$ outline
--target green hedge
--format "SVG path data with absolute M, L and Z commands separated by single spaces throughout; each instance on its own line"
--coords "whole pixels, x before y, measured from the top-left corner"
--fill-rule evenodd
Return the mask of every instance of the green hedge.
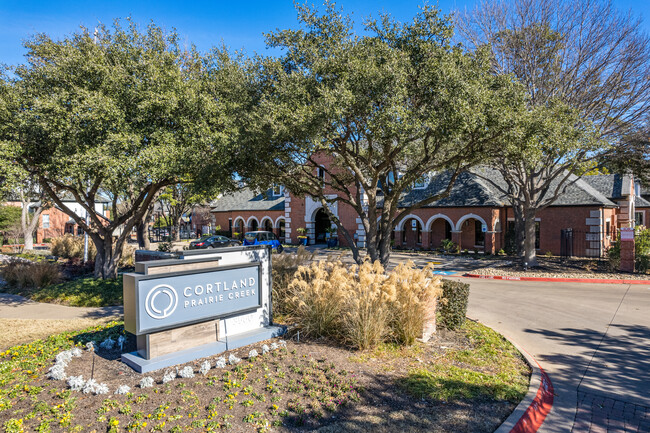
M 469 293 L 469 284 L 443 279 L 442 282 L 443 293 L 440 305 L 440 324 L 446 328 L 451 330 L 459 328 L 464 324 L 466 317 Z

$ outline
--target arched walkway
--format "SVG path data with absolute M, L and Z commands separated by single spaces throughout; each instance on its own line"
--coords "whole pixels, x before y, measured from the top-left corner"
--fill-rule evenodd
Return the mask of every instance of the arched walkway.
M 274 226 L 273 222 L 270 217 L 266 217 L 262 219 L 261 225 L 261 229 L 265 231 L 274 232 Z
M 402 229 L 401 236 L 402 236 L 401 243 L 403 247 L 409 248 L 413 248 L 413 249 L 422 247 L 422 238 L 423 226 L 421 218 L 405 218 L 402 225 Z
M 316 244 L 326 243 L 327 239 L 327 231 L 331 226 L 331 222 L 325 210 L 321 207 L 315 212 L 313 220 L 314 220 L 314 238 Z
M 286 232 L 285 227 L 286 225 L 285 218 L 281 216 L 277 218 L 275 222 L 276 234 L 281 242 L 286 242 Z
M 430 225 L 428 225 L 429 237 L 429 247 L 432 249 L 436 249 L 440 247 L 444 239 L 452 240 L 452 230 L 453 224 L 449 218 L 438 217 L 432 221 L 430 220 Z
M 485 237 L 486 233 L 482 230 L 487 227 L 483 219 L 475 215 L 473 216 L 465 216 L 459 220 L 457 227 L 460 232 L 460 249 L 463 250 L 484 250 L 485 246 Z
M 246 226 L 247 224 L 248 230 L 246 231 L 257 231 L 259 228 L 259 222 L 256 217 L 252 216 L 248 219 Z
M 237 239 L 241 239 L 242 238 L 244 233 L 245 233 L 245 223 L 243 218 L 241 217 L 237 217 L 233 225 L 233 232 L 232 237 Z

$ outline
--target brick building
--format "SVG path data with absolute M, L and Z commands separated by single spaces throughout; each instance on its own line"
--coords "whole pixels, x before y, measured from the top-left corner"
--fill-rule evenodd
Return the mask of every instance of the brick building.
M 504 181 L 497 171 L 481 167 L 481 177 L 474 173 L 464 173 L 459 176 L 448 197 L 416 210 L 401 220 L 395 228 L 393 235 L 394 246 L 398 248 L 431 249 L 438 248 L 443 239 L 450 239 L 462 249 L 483 251 L 493 253 L 506 248 L 513 238 L 514 216 L 506 198 L 485 177 L 498 185 L 504 185 Z M 641 195 L 642 191 L 631 176 L 597 175 L 574 179 L 572 183 L 553 205 L 536 213 L 537 252 L 559 255 L 567 236 L 571 236 L 580 251 L 573 251 L 575 255 L 597 256 L 602 254 L 616 237 L 616 228 L 648 223 L 650 216 L 650 202 Z M 332 226 L 320 203 L 310 197 L 298 197 L 277 187 L 258 193 L 244 187 L 236 193 L 224 196 L 212 203 L 212 210 L 216 223 L 225 229 L 240 233 L 257 230 L 273 230 L 284 242 L 297 244 L 298 228 L 305 228 L 310 244 L 325 243 L 326 229 Z M 401 197 L 403 207 L 444 190 L 449 180 L 450 173 L 441 173 L 424 179 Z M 342 203 L 335 203 L 330 209 L 353 235 L 359 246 L 365 246 L 365 232 L 353 209 Z M 345 239 L 339 235 L 339 242 L 345 247 Z

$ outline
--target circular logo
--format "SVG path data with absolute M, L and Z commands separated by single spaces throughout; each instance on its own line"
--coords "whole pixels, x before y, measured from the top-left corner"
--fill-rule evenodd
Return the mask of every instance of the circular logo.
M 178 294 L 174 288 L 165 284 L 161 284 L 156 286 L 150 290 L 146 297 L 145 304 L 145 310 L 149 316 L 155 319 L 163 319 L 170 316 L 176 309 L 178 302 Z M 156 298 L 160 295 L 165 295 L 169 299 L 166 301 L 160 301 L 165 308 L 159 308 L 156 304 Z

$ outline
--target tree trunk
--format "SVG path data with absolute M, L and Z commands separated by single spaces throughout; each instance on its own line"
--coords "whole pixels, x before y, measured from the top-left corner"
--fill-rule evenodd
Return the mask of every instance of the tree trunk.
M 150 247 L 150 242 L 148 234 L 148 228 L 149 224 L 141 220 L 136 226 L 136 235 L 139 248 L 148 250 Z
M 516 204 L 513 206 L 514 220 L 514 240 L 515 252 L 516 256 L 522 264 L 525 260 L 525 246 L 526 230 L 524 220 L 524 215 L 522 206 L 520 204 Z
M 538 261 L 537 263 L 535 244 L 536 240 L 535 225 L 535 210 L 526 210 L 526 217 L 524 222 L 525 226 L 525 242 L 524 265 L 528 267 L 534 267 L 538 266 Z
M 29 202 L 24 200 L 23 200 L 22 204 L 21 221 L 21 229 L 23 237 L 24 246 L 23 250 L 33 250 L 34 246 L 33 242 L 33 238 L 34 230 L 36 229 L 40 215 L 44 209 L 42 204 L 38 206 L 35 210 L 32 216 L 31 220 L 29 220 Z
M 121 260 L 123 242 L 120 242 L 125 236 L 124 232 L 120 237 L 114 246 L 114 243 L 111 234 L 107 233 L 95 234 L 91 236 L 92 240 L 95 245 L 97 252 L 95 259 L 95 265 L 94 274 L 95 278 L 108 279 L 112 279 L 117 278 L 117 274 L 120 258 Z
M 180 240 L 180 229 L 182 216 L 180 216 L 175 219 L 173 228 L 174 232 L 174 241 L 179 242 Z
M 388 224 L 388 230 L 382 230 L 382 234 L 379 245 L 379 259 L 383 267 L 387 269 L 389 263 L 391 251 L 390 239 L 392 230 L 391 224 Z

